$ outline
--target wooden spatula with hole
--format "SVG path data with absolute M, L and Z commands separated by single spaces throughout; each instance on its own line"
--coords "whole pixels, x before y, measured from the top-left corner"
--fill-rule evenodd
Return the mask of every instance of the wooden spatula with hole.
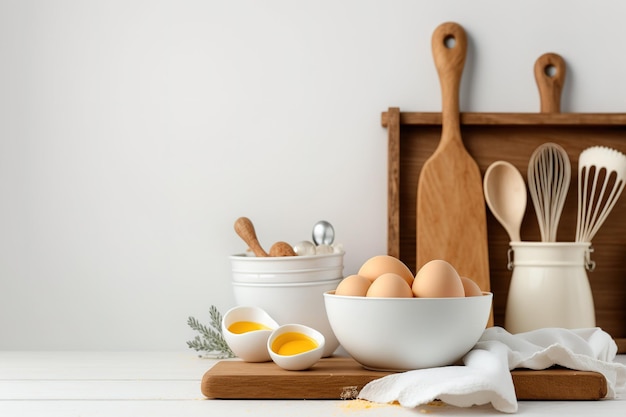
M 417 269 L 432 259 L 442 259 L 453 265 L 461 276 L 465 276 L 475 281 L 483 291 L 490 291 L 490 286 L 486 213 L 480 169 L 463 144 L 460 127 L 459 94 L 467 47 L 467 39 L 464 29 L 456 23 L 446 22 L 437 27 L 432 36 L 432 51 L 440 82 L 442 97 L 442 134 L 437 149 L 424 164 L 419 175 L 417 194 L 417 238 L 416 245 Z M 493 325 L 493 314 L 489 320 L 489 325 Z

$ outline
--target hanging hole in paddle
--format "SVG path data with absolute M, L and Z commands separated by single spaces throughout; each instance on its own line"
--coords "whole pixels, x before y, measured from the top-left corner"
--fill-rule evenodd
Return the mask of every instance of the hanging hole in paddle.
M 554 65 L 550 64 L 548 65 L 546 65 L 544 69 L 544 72 L 547 76 L 551 78 L 556 76 L 557 74 L 557 69 Z
M 446 48 L 450 49 L 454 48 L 456 44 L 456 40 L 454 36 L 453 35 L 449 35 L 444 38 L 444 44 Z

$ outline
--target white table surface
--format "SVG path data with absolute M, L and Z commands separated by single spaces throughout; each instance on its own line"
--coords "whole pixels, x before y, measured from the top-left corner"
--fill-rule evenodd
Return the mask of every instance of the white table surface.
M 418 415 L 449 416 L 504 415 L 488 405 L 468 408 L 457 408 L 443 404 L 439 406 L 428 405 L 410 409 L 395 405 L 372 404 L 368 409 L 364 401 L 298 400 L 212 400 L 204 398 L 200 390 L 201 377 L 217 361 L 200 358 L 193 351 L 179 352 L 26 352 L 0 351 L 0 416 L 7 417 L 29 416 L 152 416 L 233 416 L 270 416 L 275 417 L 338 416 L 414 416 Z M 557 402 L 553 401 L 520 401 L 517 414 L 527 416 L 626 416 L 626 392 L 613 400 Z M 626 363 L 626 355 L 618 355 L 617 362 Z

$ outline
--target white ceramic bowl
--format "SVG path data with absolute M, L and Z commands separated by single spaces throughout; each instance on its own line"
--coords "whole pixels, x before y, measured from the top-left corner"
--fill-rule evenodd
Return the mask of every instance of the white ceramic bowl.
M 257 257 L 253 255 L 241 254 L 230 256 L 233 282 L 250 283 L 287 283 L 321 281 L 326 281 L 343 277 L 343 251 L 338 251 L 330 254 L 298 256 L 276 257 Z
M 323 356 L 330 356 L 339 347 L 339 342 L 335 336 L 328 319 L 324 302 L 324 292 L 336 289 L 342 278 L 325 281 L 287 283 L 250 283 L 232 282 L 236 304 L 241 305 L 247 305 L 260 307 L 268 313 L 279 325 L 295 323 L 311 327 L 324 335 L 326 341 Z
M 273 361 L 279 366 L 287 370 L 299 371 L 308 369 L 316 363 L 322 356 L 324 350 L 325 340 L 324 336 L 316 330 L 307 326 L 296 324 L 287 324 L 281 326 L 273 331 L 267 342 L 267 349 Z M 297 354 L 287 355 L 278 353 L 274 348 L 280 348 L 280 346 L 274 346 L 276 341 L 283 335 L 291 332 L 303 335 L 314 340 L 317 345 L 314 349 L 308 350 Z
M 223 315 L 221 325 L 222 329 L 222 333 L 226 342 L 237 357 L 247 362 L 263 362 L 270 361 L 271 357 L 267 349 L 267 342 L 272 332 L 279 327 L 278 323 L 264 311 L 258 307 L 248 306 L 237 306 L 229 310 Z M 269 330 L 256 330 L 243 333 L 233 333 L 228 329 L 232 324 L 240 321 L 258 323 L 266 326 Z
M 400 371 L 450 365 L 455 363 L 471 350 L 481 336 L 487 324 L 491 309 L 492 293 L 485 292 L 482 296 L 451 298 L 388 298 L 339 296 L 330 291 L 324 294 L 326 309 L 331 326 L 341 345 L 355 360 L 368 369 Z

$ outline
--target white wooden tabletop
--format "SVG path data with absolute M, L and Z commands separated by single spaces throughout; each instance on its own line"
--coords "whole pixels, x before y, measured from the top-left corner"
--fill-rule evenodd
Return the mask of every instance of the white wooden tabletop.
M 0 351 L 0 416 L 7 417 L 29 416 L 116 416 L 190 416 L 249 416 L 296 417 L 317 416 L 414 416 L 423 414 L 449 416 L 503 415 L 489 406 L 458 408 L 443 404 L 420 406 L 415 409 L 407 409 L 397 405 L 377 405 L 361 401 L 299 400 L 214 400 L 205 399 L 200 390 L 201 377 L 217 361 L 200 358 L 192 351 L 180 352 L 26 352 Z M 523 401 L 519 403 L 519 413 L 528 416 L 553 416 L 557 414 L 571 416 L 626 416 L 626 394 L 621 394 L 618 399 L 585 402 Z M 617 360 L 626 364 L 626 355 L 619 355 Z

